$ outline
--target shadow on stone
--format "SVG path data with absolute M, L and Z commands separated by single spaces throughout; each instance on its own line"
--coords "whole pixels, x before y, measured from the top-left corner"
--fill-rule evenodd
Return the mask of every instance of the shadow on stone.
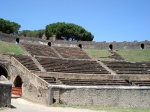
M 12 105 L 11 106 L 10 108 L 12 109 L 16 109 L 16 107 Z

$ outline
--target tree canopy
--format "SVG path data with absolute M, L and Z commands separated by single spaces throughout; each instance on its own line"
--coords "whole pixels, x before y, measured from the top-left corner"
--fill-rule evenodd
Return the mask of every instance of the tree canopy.
M 45 30 L 33 30 L 35 31 L 29 30 L 23 30 L 18 34 L 21 35 L 22 35 L 26 37 L 26 36 L 29 37 L 36 37 L 41 38 L 45 32 Z
M 72 23 L 58 22 L 56 23 L 50 24 L 46 26 L 46 28 L 45 33 L 47 37 L 52 37 L 50 36 L 56 35 L 57 40 L 58 39 L 62 39 L 62 37 L 66 38 L 68 40 L 71 38 L 72 39 L 86 41 L 92 41 L 94 37 L 91 33 L 87 31 L 82 27 L 78 25 Z
M 18 34 L 18 32 L 21 26 L 17 23 L 9 21 L 10 20 L 5 20 L 1 18 L 0 19 L 0 30 L 1 32 L 9 34 L 14 33 Z

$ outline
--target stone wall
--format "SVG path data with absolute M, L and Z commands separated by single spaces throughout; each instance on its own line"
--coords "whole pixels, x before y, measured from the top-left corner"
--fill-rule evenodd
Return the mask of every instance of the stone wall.
M 0 40 L 8 42 L 14 42 L 15 43 L 17 38 L 22 38 L 18 36 L 15 36 L 11 34 L 0 33 Z
M 134 42 L 125 42 L 127 41 L 121 42 L 115 42 L 117 41 L 112 42 L 108 42 L 104 41 L 104 42 L 84 41 L 74 41 L 60 40 L 52 41 L 54 40 L 43 40 L 38 38 L 26 37 L 20 37 L 6 34 L 2 33 L 0 33 L 0 40 L 6 41 L 9 42 L 14 42 L 14 43 L 16 42 L 16 38 L 19 38 L 21 42 L 25 42 L 39 44 L 43 44 L 47 45 L 49 41 L 50 42 L 51 41 L 52 45 L 58 46 L 71 47 L 78 46 L 80 43 L 82 46 L 82 48 L 87 49 L 110 49 L 110 45 L 112 45 L 112 49 L 116 50 L 119 49 L 140 49 L 144 48 L 145 49 L 149 49 L 150 47 L 150 41 L 148 40 L 143 41 L 139 42 L 135 40 Z
M 70 41 L 62 40 L 58 40 L 56 41 L 51 41 L 52 46 L 70 47 L 76 47 L 80 45 L 78 44 L 81 44 L 83 49 L 109 49 L 111 48 L 110 46 L 112 45 L 112 49 L 116 50 L 121 49 L 149 49 L 150 47 L 150 41 L 146 41 L 138 42 L 137 41 L 131 42 L 94 42 L 82 41 L 76 42 L 78 41 Z M 20 41 L 23 42 L 35 44 L 39 44 L 48 45 L 48 42 L 50 41 L 44 40 L 39 40 L 41 39 L 37 40 L 33 39 L 32 40 L 24 39 Z M 142 46 L 143 44 L 143 48 Z
M 31 72 L 27 69 L 20 63 L 15 59 L 16 58 L 11 57 L 11 63 L 10 72 L 11 76 L 11 80 L 13 83 L 18 75 L 22 80 L 22 97 L 26 98 L 27 99 L 35 102 L 44 104 L 48 104 L 48 84 L 43 80 Z M 14 87 L 14 84 L 13 85 Z
M 59 78 L 74 79 L 102 79 L 100 80 L 105 79 L 109 79 L 107 80 L 111 79 L 115 79 L 113 80 L 118 79 L 134 80 L 150 80 L 150 75 L 148 75 L 140 74 L 142 75 L 138 74 L 127 74 L 115 75 L 111 74 L 113 75 L 109 74 L 88 74 L 72 73 L 67 73 L 51 72 L 38 72 L 34 71 L 33 73 L 37 75 L 38 76 L 42 76 L 55 77 L 56 79 Z
M 0 60 L 0 68 L 3 69 L 2 71 L 5 71 L 5 74 L 2 74 L 2 75 L 5 75 L 5 76 L 7 79 L 10 79 L 10 74 L 9 74 L 9 65 L 11 64 L 8 61 L 5 60 Z M 1 74 L 0 75 L 1 75 Z
M 1 76 L 0 79 L 0 107 L 11 107 L 11 94 L 12 84 L 3 76 Z
M 67 47 L 68 45 L 69 47 L 78 46 L 80 43 L 82 46 L 82 48 L 87 49 L 110 49 L 110 45 L 112 45 L 112 49 L 116 50 L 119 49 L 142 49 L 141 43 L 142 44 L 143 44 L 144 49 L 146 49 L 150 48 L 150 41 L 144 41 L 140 42 L 136 41 L 132 42 L 125 42 L 127 41 L 123 42 L 94 42 L 82 41 L 76 42 L 78 41 L 66 41 L 59 40 L 55 41 L 52 41 L 52 45 L 61 46 Z
M 129 107 L 150 107 L 150 98 L 149 100 L 150 94 L 150 87 L 129 87 L 121 86 L 117 87 L 109 86 L 95 86 L 91 87 L 86 86 L 80 87 L 82 86 L 71 86 L 73 87 L 65 86 L 55 87 L 57 86 L 53 87 L 53 90 L 60 88 L 59 95 L 59 97 L 58 98 L 54 97 L 57 95 L 53 95 L 53 97 L 57 100 L 59 100 L 59 103 L 67 105 L 74 105 L 91 106 L 110 106 Z

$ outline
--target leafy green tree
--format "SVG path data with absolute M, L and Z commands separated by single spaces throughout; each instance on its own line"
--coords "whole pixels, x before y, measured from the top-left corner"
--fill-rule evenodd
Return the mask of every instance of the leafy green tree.
M 8 21 L 10 20 L 5 20 L 1 18 L 0 19 L 0 31 L 4 33 L 11 34 L 9 33 L 14 33 L 18 34 L 18 32 L 21 26 L 17 23 L 13 22 Z
M 26 36 L 29 37 L 36 37 L 41 38 L 45 32 L 45 30 L 33 30 L 35 31 L 29 30 L 25 30 L 21 31 L 19 35 L 22 35 L 26 37 Z
M 50 24 L 46 26 L 46 28 L 45 33 L 47 37 L 51 37 L 52 35 L 56 35 L 57 40 L 58 39 L 62 39 L 62 37 L 65 37 L 66 40 L 69 40 L 71 37 L 72 41 L 73 39 L 85 41 L 92 41 L 94 37 L 91 33 L 87 31 L 82 27 L 78 25 L 72 23 L 58 22 L 56 23 Z

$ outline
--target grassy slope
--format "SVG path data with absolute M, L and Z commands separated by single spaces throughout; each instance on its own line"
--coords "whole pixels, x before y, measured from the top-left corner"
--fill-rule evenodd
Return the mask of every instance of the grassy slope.
M 128 61 L 131 62 L 139 62 L 146 61 L 150 61 L 150 49 L 133 49 L 135 50 L 131 49 L 127 49 L 129 50 L 120 50 L 116 52 Z M 85 49 L 85 50 L 89 55 L 95 59 L 100 60 L 110 60 L 107 58 L 103 58 L 101 57 L 106 57 L 111 55 L 111 53 L 107 50 L 99 50 L 89 49 Z
M 0 41 L 0 54 L 9 53 L 22 54 L 24 53 L 22 49 L 17 45 L 14 43 L 15 44 L 11 43 Z
M 133 62 L 137 62 L 146 61 L 150 61 L 150 49 L 138 49 L 134 50 L 120 50 L 116 52 L 123 57 L 128 61 Z
M 107 50 L 103 50 L 89 49 L 85 49 L 85 50 L 89 55 L 95 59 L 99 60 L 103 60 L 104 57 L 107 57 L 111 55 L 111 53 Z

